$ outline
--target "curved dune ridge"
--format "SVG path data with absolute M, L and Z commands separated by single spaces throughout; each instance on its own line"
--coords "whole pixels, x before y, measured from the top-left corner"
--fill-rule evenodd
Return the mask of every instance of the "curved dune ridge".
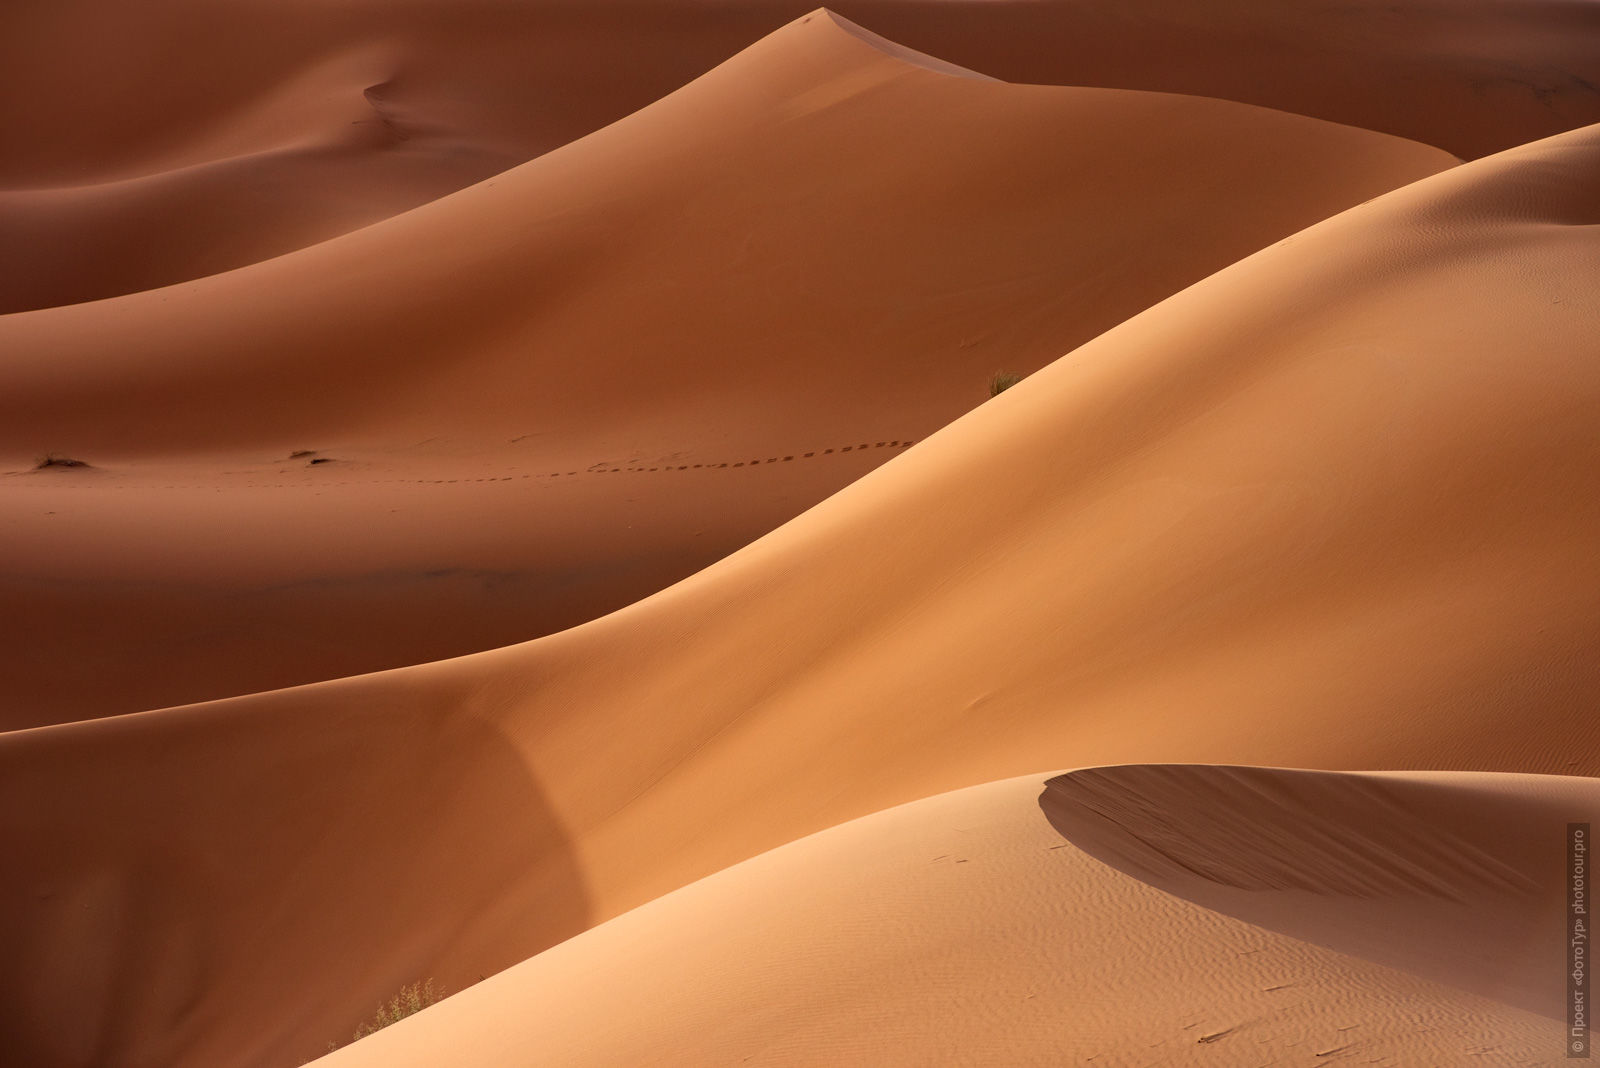
M 1027 776 L 937 796 L 832 828 L 727 869 L 600 926 L 318 1063 L 328 1067 L 458 1065 L 952 1064 L 1550 1064 L 1558 1025 L 1526 1009 L 1258 926 L 1258 915 L 1274 906 L 1310 925 L 1338 914 L 1331 893 L 1257 892 L 1246 916 L 1202 908 L 1118 873 L 1050 832 L 1034 804 L 1042 777 Z M 1557 795 L 1580 804 L 1556 815 L 1594 814 L 1600 797 L 1591 781 L 1549 777 L 1441 776 L 1430 783 L 1462 803 L 1432 808 L 1418 823 L 1457 836 L 1481 815 L 1498 816 L 1496 832 L 1552 838 L 1545 808 Z M 1240 856 L 1210 828 L 1233 825 L 1234 805 L 1260 816 L 1247 780 L 1212 778 L 1204 768 L 1176 788 L 1143 798 L 1148 808 L 1115 830 L 1131 839 L 1159 820 L 1202 832 L 1185 847 L 1213 863 L 1267 865 L 1288 859 L 1262 850 Z M 1399 951 L 1448 957 L 1448 930 L 1410 928 L 1411 899 L 1387 897 L 1370 902 L 1369 922 L 1388 922 L 1387 939 Z M 1310 789 L 1293 772 L 1269 772 L 1308 806 L 1367 794 L 1368 777 L 1328 775 Z M 1319 810 L 1316 828 L 1367 842 L 1391 840 L 1360 806 Z M 1417 862 L 1414 873 L 1475 896 L 1485 887 L 1456 879 L 1455 858 L 1444 852 Z M 1076 771 L 1051 781 L 1046 806 L 1086 774 L 1133 783 L 1138 767 Z M 1559 962 L 1560 916 L 1537 943 Z M 1522 853 L 1523 842 L 1501 837 L 1502 856 Z M 1555 823 L 1553 856 L 1563 856 L 1562 823 Z M 1421 784 L 1392 777 L 1400 791 Z
M 1039 802 L 1054 827 L 1083 851 L 1162 890 L 1252 924 L 1407 971 L 1536 1013 L 1562 1018 L 1567 975 L 1557 966 L 1565 951 L 1567 823 L 1593 821 L 1600 808 L 1600 784 L 1585 778 L 1471 773 L 1337 773 L 1242 767 L 1134 765 L 1076 770 L 1050 780 Z
M 12 4 L 0 13 L 0 97 L 29 103 L 0 113 L 0 244 L 27 252 L 0 258 L 0 312 L 92 300 L 189 279 L 299 248 L 414 207 L 580 137 L 652 102 L 808 7 L 792 0 L 572 4 L 567 0 L 486 0 L 464 17 L 455 3 L 278 2 L 162 0 L 132 9 L 113 0 L 65 0 L 50 4 Z M 1600 120 L 1600 51 L 1588 5 L 1561 0 L 1505 0 L 1247 4 L 1154 0 L 1120 3 L 995 4 L 989 0 L 861 0 L 841 10 L 897 40 L 1008 80 L 1162 91 L 1233 99 L 1404 136 L 1473 157 Z
M 1013 84 L 965 75 L 820 12 L 789 25 L 673 96 L 593 136 L 463 192 L 332 242 L 196 282 L 102 302 L 0 317 L 0 483 L 20 502 L 2 545 L 14 561 L 0 587 L 30 628 L 0 649 L 10 695 L 0 725 L 15 728 L 234 695 L 458 655 L 562 630 L 652 593 L 750 542 L 979 402 L 995 370 L 1028 371 L 1244 255 L 1355 203 L 1452 165 L 1446 153 L 1394 138 L 1215 100 Z M 30 470 L 48 452 L 85 460 L 91 469 Z
M 0 112 L 0 238 L 31 225 L 47 305 L 0 317 L 0 763 L 0 1060 L 38 1067 L 288 1068 L 328 1053 L 402 986 L 430 978 L 454 997 L 328 1058 L 359 1064 L 1549 1064 L 1560 1057 L 1562 828 L 1597 808 L 1600 619 L 1600 362 L 1600 124 L 1460 163 L 1457 159 L 1582 122 L 1592 95 L 1587 11 L 1544 0 L 1329 5 L 884 3 L 886 39 L 826 10 L 804 14 L 681 89 L 568 144 L 773 4 L 632 4 L 625 29 L 576 4 L 195 4 L 166 0 L 131 23 L 99 0 L 0 11 L 0 95 L 41 103 Z M 1159 89 L 1214 87 L 1304 111 L 1137 89 L 1010 83 L 1059 50 L 1059 67 Z M 637 51 L 666 56 L 542 110 L 532 105 Z M 988 28 L 943 60 L 913 49 L 976 22 Z M 120 125 L 100 80 L 148 95 Z M 993 372 L 1028 376 L 988 399 Z
M 0 734 L 0 837 L 20 878 L 0 885 L 0 1026 L 24 1063 L 293 1063 L 344 1037 L 389 992 L 427 974 L 450 991 L 741 860 L 882 808 L 1056 762 L 1225 761 L 1310 767 L 1421 766 L 1593 774 L 1595 730 L 1580 712 L 1594 690 L 1595 393 L 1593 285 L 1600 130 L 1584 130 L 1436 174 L 1272 245 L 1113 328 L 713 568 L 591 624 L 497 652 L 188 707 Z M 404 278 L 442 278 L 432 260 L 380 258 L 390 223 L 278 260 L 164 292 L 0 320 L 12 339 L 52 335 L 67 366 L 114 322 L 137 352 L 109 360 L 109 382 L 165 367 L 167 392 L 143 385 L 154 420 L 109 420 L 111 388 L 47 373 L 43 346 L 5 364 L 35 403 L 6 411 L 6 441 L 75 397 L 80 433 L 127 468 L 50 468 L 15 483 L 38 500 L 107 499 L 178 443 L 234 449 L 278 432 L 266 414 L 291 393 L 256 370 L 270 355 L 313 369 L 352 336 L 325 325 L 367 286 L 383 296 L 362 315 L 404 312 Z M 733 121 L 753 107 L 787 107 L 801 127 L 883 137 L 849 102 L 915 96 L 932 115 L 961 111 L 943 93 L 997 94 L 1008 110 L 1090 97 L 931 73 L 814 19 L 775 39 L 764 96 L 676 96 L 661 106 Z M 487 343 L 481 353 L 437 361 L 408 399 L 375 397 L 360 425 L 422 433 L 421 395 L 442 412 L 476 412 L 483 441 L 514 427 L 514 389 L 489 398 L 469 380 L 523 358 Z M 620 148 L 603 135 L 392 223 L 416 239 L 522 198 L 522 184 Z M 1208 114 L 1207 144 L 1248 121 L 1319 146 L 1329 126 L 1211 102 L 1092 93 L 1094 104 L 1174 117 L 1176 140 Z M 439 309 L 487 309 L 505 293 L 474 288 L 524 252 L 510 237 L 488 249 L 455 249 L 446 275 L 463 279 Z M 326 261 L 367 280 L 294 317 L 273 311 L 279 290 L 313 293 L 298 265 Z M 324 396 L 291 413 L 301 431 L 322 425 L 386 346 L 331 367 Z M 630 384 L 654 403 L 592 394 L 573 420 L 630 411 L 686 421 L 662 380 Z M 1441 164 L 1412 145 L 1340 130 L 1339 159 L 1361 144 L 1428 172 Z M 241 329 L 273 338 L 200 374 L 205 343 Z M 630 161 L 683 147 L 640 114 L 625 145 Z M 817 376 L 775 358 L 746 366 L 792 398 Z M 149 524 L 169 537 L 213 537 L 200 507 Z M 92 533 L 79 526 L 60 547 L 93 580 Z M 160 593 L 154 538 L 122 560 Z M 119 514 L 125 538 L 173 499 Z M 846 73 L 845 84 L 793 73 L 815 61 Z M 394 327 L 417 348 L 430 344 L 420 319 Z M 204 407 L 211 389 L 242 402 L 224 412 Z M 1522 1009 L 1493 1009 L 1515 1039 Z M 209 324 L 179 346 L 184 316 Z M 700 87 L 744 76 L 737 60 Z M 1484 1006 L 1445 999 L 1452 1020 Z M 255 550 L 304 553 L 261 536 Z M 313 527 L 325 557 L 340 543 Z

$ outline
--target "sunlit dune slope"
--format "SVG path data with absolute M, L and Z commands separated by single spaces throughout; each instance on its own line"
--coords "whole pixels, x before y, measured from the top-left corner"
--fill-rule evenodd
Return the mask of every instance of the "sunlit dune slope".
M 654 592 L 766 532 L 984 399 L 993 371 L 1028 371 L 1233 260 L 1359 201 L 1452 165 L 1445 153 L 1394 138 L 1224 102 L 1151 94 L 1010 85 L 958 70 L 818 13 L 788 27 L 669 98 L 593 136 L 449 198 L 310 249 L 196 282 L 101 302 L 0 317 L 0 482 L 7 494 L 0 593 L 21 625 L 0 646 L 6 728 L 126 712 L 387 668 L 493 647 L 574 625 Z M 92 466 L 31 470 L 53 451 Z
M 298 248 L 415 206 L 575 139 L 644 106 L 807 9 L 804 0 L 589 0 L 488 0 L 465 7 L 449 0 L 399 4 L 366 0 L 155 0 L 134 6 L 112 0 L 63 0 L 0 8 L 0 98 L 17 102 L 0 119 L 0 311 L 78 302 L 180 281 Z M 865 0 L 841 5 L 843 13 L 906 43 L 1012 81 L 1156 90 L 1233 99 L 1410 137 L 1462 155 L 1480 155 L 1600 120 L 1600 29 L 1586 4 L 1557 0 L 1355 0 L 1349 3 L 1152 0 L 997 4 L 989 0 Z
M 1190 904 L 1107 868 L 1052 833 L 1034 803 L 1041 779 L 1030 777 L 961 790 L 847 823 L 731 868 L 624 915 L 318 1063 L 326 1068 L 533 1065 L 1076 1065 L 1550 1064 L 1561 1026 L 1547 1017 L 1296 939 Z M 1142 826 L 1166 817 L 1189 827 L 1238 803 L 1257 813 L 1251 798 L 1223 791 L 1150 799 Z M 1364 901 L 1372 918 L 1388 917 L 1390 942 L 1426 952 L 1433 947 L 1404 921 L 1440 900 L 1415 891 Z M 1335 894 L 1272 889 L 1255 895 L 1314 922 L 1346 902 Z M 1382 840 L 1387 830 L 1361 822 L 1368 812 L 1320 814 L 1319 827 Z M 1217 865 L 1271 862 L 1259 853 L 1239 858 L 1213 833 L 1187 845 Z M 1502 820 L 1500 829 L 1533 833 L 1561 866 L 1563 825 Z M 1453 890 L 1454 859 L 1436 848 L 1412 869 Z M 1592 783 L 1554 779 L 1580 814 L 1600 810 Z M 1542 945 L 1559 960 L 1560 916 Z M 1561 992 L 1543 1008 L 1560 1012 Z
M 1600 526 L 1595 408 L 1600 129 L 1587 130 L 1448 171 L 1330 220 L 1223 271 L 1078 349 L 768 536 L 689 580 L 598 621 L 528 644 L 423 666 L 199 706 L 0 735 L 0 841 L 25 878 L 0 887 L 0 1004 L 22 1015 L 6 1032 L 45 1063 L 196 1063 L 238 1049 L 265 1062 L 344 1033 L 399 984 L 430 974 L 451 990 L 593 924 L 794 838 L 912 799 L 1049 765 L 1162 761 L 1593 772 L 1596 612 L 1592 552 Z

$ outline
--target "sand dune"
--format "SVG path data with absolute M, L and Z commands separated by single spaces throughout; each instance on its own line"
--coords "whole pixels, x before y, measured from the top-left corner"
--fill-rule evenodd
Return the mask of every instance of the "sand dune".
M 1223 272 L 1081 348 L 764 539 L 680 586 L 595 624 L 480 663 L 500 676 L 478 696 L 530 750 L 561 811 L 584 850 L 599 914 L 634 905 L 767 846 L 911 798 L 1020 771 L 1047 754 L 1089 762 L 1188 760 L 1335 767 L 1418 767 L 1594 773 L 1594 729 L 1582 713 L 1597 683 L 1587 649 L 1597 635 L 1588 559 L 1600 522 L 1588 485 L 1599 466 L 1588 411 L 1600 382 L 1587 355 L 1598 308 L 1587 284 L 1600 131 L 1585 131 L 1454 170 L 1330 221 Z
M 808 8 L 800 1 L 570 3 L 563 0 L 489 0 L 464 13 L 453 3 L 197 3 L 167 0 L 132 8 L 107 0 L 65 0 L 50 4 L 13 4 L 0 13 L 0 97 L 28 103 L 0 114 L 0 249 L 0 312 L 90 300 L 193 278 L 303 246 L 415 206 L 580 137 L 658 99 Z M 1600 51 L 1587 5 L 1553 0 L 1506 0 L 1256 4 L 1151 0 L 1118 4 L 863 0 L 840 10 L 904 43 L 1013 81 L 1167 91 L 1232 99 L 1397 134 L 1473 157 L 1600 120 Z
M 0 314 L 70 304 L 156 288 L 231 269 L 299 249 L 416 207 L 522 162 L 519 158 L 462 149 L 427 151 L 399 143 L 380 118 L 339 119 L 338 135 L 324 142 L 292 143 L 248 154 L 105 183 L 0 192 L 0 234 L 7 246 L 27 253 L 0 259 Z
M 1595 117 L 1588 10 L 1551 2 L 1355 6 L 882 4 L 889 41 L 824 11 L 803 16 L 687 86 L 586 137 L 778 5 L 632 4 L 627 32 L 574 5 L 183 4 L 137 12 L 73 0 L 0 12 L 0 95 L 37 104 L 0 111 L 0 229 L 15 249 L 0 288 L 45 307 L 0 316 L 0 604 L 0 850 L 0 1048 L 24 1065 L 281 1066 L 317 1057 L 403 984 L 428 977 L 462 996 L 335 1055 L 329 1063 L 1062 1063 L 1246 1063 L 1260 1051 L 1291 1063 L 1550 1063 L 1556 828 L 1595 807 L 1596 731 L 1600 439 L 1596 438 L 1600 125 L 1464 164 L 1398 130 L 1468 155 Z M 996 81 L 1047 68 L 1071 80 L 1241 95 L 1321 118 L 1195 96 Z M 910 48 L 966 31 L 989 26 L 940 60 Z M 991 372 L 1037 372 L 984 404 Z
M 194 283 L 78 306 L 0 317 L 0 455 L 15 504 L 1 546 L 14 561 L 0 591 L 30 625 L 0 650 L 9 698 L 0 726 L 19 727 L 233 695 L 477 651 L 572 626 L 649 594 L 746 544 L 981 401 L 994 370 L 1029 371 L 1223 265 L 1354 203 L 1451 165 L 1446 154 L 1397 139 L 1213 100 L 1006 84 L 960 72 L 822 14 L 799 21 L 641 114 L 490 181 L 338 240 Z M 37 457 L 56 450 L 93 467 L 31 472 Z
M 450 124 L 395 96 L 406 50 L 395 43 L 326 41 L 304 56 L 303 31 L 327 18 L 327 10 L 276 8 L 272 22 L 233 47 L 249 54 L 242 63 L 196 53 L 193 44 L 221 14 L 174 2 L 163 12 L 121 10 L 119 5 L 66 3 L 26 12 L 15 8 L 0 20 L 31 22 L 15 40 L 33 39 L 36 49 L 0 73 L 0 91 L 36 106 L 9 110 L 13 149 L 0 166 L 0 239 L 12 254 L 0 257 L 0 313 L 82 302 L 177 283 L 289 252 L 416 207 L 526 161 L 532 153 L 487 137 L 480 124 Z M 67 49 L 87 52 L 76 66 L 61 63 L 61 51 L 36 48 L 43 20 L 71 27 L 98 22 L 100 40 L 76 31 Z M 126 19 L 130 33 L 157 47 L 132 51 L 115 31 Z M 126 79 L 150 82 L 144 95 L 129 99 Z M 249 5 L 230 5 L 225 18 L 238 19 Z M 166 42 L 151 21 L 165 21 Z
M 582 871 L 541 787 L 493 725 L 462 716 L 443 721 L 356 699 L 318 707 L 288 696 L 263 698 L 270 713 L 217 718 L 204 711 L 129 717 L 0 735 L 0 748 L 29 761 L 39 776 L 6 777 L 0 831 L 8 862 L 1 941 L 7 954 L 0 1022 L 9 1061 L 23 1065 L 290 1065 L 326 1051 L 398 986 L 394 977 L 432 972 L 440 945 L 457 946 L 468 966 L 437 971 L 450 991 L 585 928 L 590 922 Z M 416 693 L 441 693 L 426 671 L 407 684 Z
M 1276 933 L 1169 896 L 1105 867 L 1051 833 L 1033 803 L 1043 777 L 1026 777 L 947 794 L 846 824 L 750 860 L 620 917 L 318 1063 L 331 1068 L 479 1065 L 933 1064 L 1074 1065 L 1551 1064 L 1559 1025 L 1521 1009 Z M 1261 811 L 1225 788 L 1197 798 L 1193 789 L 1157 795 L 1143 821 L 1167 815 L 1188 828 L 1231 802 Z M 1388 916 L 1391 943 L 1420 941 L 1405 925 L 1411 899 L 1371 901 L 1373 917 Z M 1262 895 L 1316 920 L 1326 898 L 1280 890 Z M 1247 862 L 1213 836 L 1189 844 L 1219 863 Z M 1381 838 L 1386 830 L 1328 812 L 1320 824 Z M 1600 798 L 1589 782 L 1553 780 L 1592 812 Z M 1548 837 L 1541 821 L 1501 827 Z M 1554 857 L 1564 855 L 1557 822 Z
M 665 592 L 572 631 L 472 657 L 206 705 L 0 735 L 0 835 L 26 879 L 0 888 L 7 1033 L 39 1063 L 276 1063 L 345 1034 L 387 992 L 425 974 L 452 990 L 594 924 L 794 838 L 918 797 L 1051 765 L 1180 760 L 1332 767 L 1445 767 L 1593 773 L 1592 553 L 1596 529 L 1592 269 L 1600 132 L 1591 129 L 1438 174 L 1278 243 L 1102 335 L 746 549 Z M 107 451 L 152 452 L 165 436 L 239 444 L 269 432 L 261 412 L 214 420 L 178 390 L 160 411 L 180 425 L 86 427 Z M 872 49 L 897 86 L 1015 95 L 1012 87 L 921 70 Z M 782 43 L 839 62 L 867 44 L 812 23 Z M 7 319 L 5 329 L 88 328 L 50 311 Z M 306 253 L 352 257 L 381 231 L 375 228 Z M 467 402 L 441 371 L 430 395 L 446 413 Z M 294 256 L 253 269 L 264 300 Z M 97 316 L 144 315 L 134 298 L 81 309 Z M 438 204 L 439 220 L 476 211 L 476 197 Z M 242 272 L 169 295 L 224 292 Z M 67 469 L 37 478 L 119 477 Z M 578 158 L 556 152 L 525 174 Z
M 1567 822 L 1589 822 L 1600 809 L 1600 786 L 1593 779 L 1472 773 L 1338 773 L 1185 765 L 1134 765 L 1078 770 L 1051 780 L 1040 802 L 1051 823 L 1077 847 L 1151 885 L 1252 924 L 1423 976 L 1539 1014 L 1562 1018 L 1567 976 L 1556 963 L 1564 958 L 1566 891 L 1564 865 Z

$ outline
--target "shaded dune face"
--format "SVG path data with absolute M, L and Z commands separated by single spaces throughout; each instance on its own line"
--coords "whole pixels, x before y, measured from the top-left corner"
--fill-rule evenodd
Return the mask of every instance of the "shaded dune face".
M 1174 765 L 1133 766 L 1126 769 L 1092 769 L 1053 779 L 1040 804 L 1065 835 L 1072 817 L 1098 816 L 1125 836 L 1131 853 L 1121 866 L 1130 868 L 1139 862 L 1131 850 L 1142 847 L 1167 876 L 1181 870 L 1199 879 L 1242 891 L 1305 891 L 1354 898 L 1435 898 L 1460 902 L 1470 892 L 1517 896 L 1528 895 L 1536 886 L 1516 868 L 1413 812 L 1407 792 L 1383 780 L 1322 773 Z M 1069 835 L 1082 843 L 1086 833 Z
M 1147 883 L 1228 915 L 1560 1019 L 1567 977 L 1550 963 L 1563 959 L 1567 823 L 1591 821 L 1600 809 L 1600 786 L 1590 779 L 1458 773 L 1359 774 L 1195 765 L 1135 765 L 1078 770 L 1050 780 L 1039 803 L 1053 826 L 1080 849 Z
M 212 699 L 479 651 L 571 627 L 655 592 L 772 529 L 981 401 L 997 368 L 1027 372 L 1232 261 L 1345 207 L 1454 164 L 1444 152 L 1394 138 L 1219 101 L 1114 91 L 1008 85 L 923 57 L 822 13 L 805 17 L 634 117 L 459 194 L 307 250 L 177 287 L 0 318 L 0 483 L 18 506 L 0 548 L 19 563 L 0 578 L 0 592 L 30 624 L 0 646 L 0 669 L 12 682 L 0 726 L 21 727 Z M 30 471 L 51 450 L 88 461 L 91 469 Z
M 432 977 L 449 993 L 587 927 L 591 921 L 579 864 L 536 776 L 491 725 L 467 715 L 438 716 L 422 700 L 383 699 L 341 684 L 321 702 L 272 698 L 221 722 L 202 711 L 108 721 L 93 742 L 68 729 L 0 735 L 1 759 L 13 767 L 0 784 L 0 832 L 13 874 L 0 889 L 0 1027 L 10 1062 L 29 1066 L 297 1064 L 342 1040 L 400 985 Z M 420 678 L 412 691 L 437 696 L 446 686 Z M 536 910 L 511 904 L 518 896 L 538 901 Z

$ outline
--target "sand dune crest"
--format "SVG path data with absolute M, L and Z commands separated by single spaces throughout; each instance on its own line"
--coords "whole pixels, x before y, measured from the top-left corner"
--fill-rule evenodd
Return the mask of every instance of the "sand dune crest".
M 1352 0 L 1352 4 L 867 2 L 905 47 L 822 10 L 709 52 L 780 5 L 659 0 L 619 8 L 564 0 L 55 3 L 0 9 L 0 98 L 33 104 L 0 110 L 0 243 L 44 251 L 0 262 L 0 343 L 0 855 L 0 1057 L 41 1068 L 287 1068 L 346 1038 L 394 991 L 428 978 L 457 996 L 332 1056 L 332 1065 L 949 1064 L 1549 1063 L 1560 1039 L 1556 888 L 1565 821 L 1593 813 L 1599 761 L 1600 361 L 1600 125 L 1462 164 L 1444 149 L 1328 119 L 1405 131 L 1471 155 L 1600 113 L 1590 13 L 1564 0 Z M 977 21 L 989 28 L 946 63 L 919 49 Z M 1019 69 L 1140 89 L 1009 83 Z
M 1053 826 L 1082 850 L 1163 890 L 1252 923 L 1408 971 L 1537 1013 L 1562 1018 L 1566 978 L 1558 963 L 1564 952 L 1566 825 L 1600 817 L 1600 786 L 1593 779 L 1458 773 L 1334 773 L 1246 767 L 1135 765 L 1077 770 L 1050 780 L 1039 802 Z
M 997 368 L 1027 372 L 1235 259 L 1361 200 L 1452 165 L 1449 155 L 1408 141 L 1218 101 L 952 77 L 822 13 L 784 28 L 637 115 L 498 177 L 338 239 L 182 285 L 0 318 L 0 477 L 21 505 L 0 546 L 20 563 L 0 584 L 30 628 L 0 650 L 12 697 L 0 725 L 16 727 L 218 698 L 478 651 L 570 627 L 638 599 L 718 559 L 846 485 L 892 453 L 879 442 L 916 440 L 981 402 Z M 36 458 L 56 450 L 96 464 L 96 481 L 35 478 Z M 95 648 L 93 671 L 65 649 Z
M 1191 904 L 1110 869 L 1053 834 L 1033 802 L 1043 777 L 1029 776 L 938 796 L 859 819 L 760 855 L 613 920 L 320 1062 L 328 1068 L 530 1065 L 907 1065 L 1218 1064 L 1367 1062 L 1430 1065 L 1543 1063 L 1557 1025 L 1528 1012 L 1278 934 Z

